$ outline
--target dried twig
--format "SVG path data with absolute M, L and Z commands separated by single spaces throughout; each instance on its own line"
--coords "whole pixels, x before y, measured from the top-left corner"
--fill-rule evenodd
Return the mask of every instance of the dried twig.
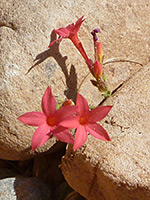
M 103 63 L 103 65 L 114 63 L 119 62 L 127 62 L 135 64 L 139 64 L 139 65 L 143 66 L 143 64 L 136 61 L 125 59 L 115 58 L 111 60 L 109 60 Z M 78 93 L 83 83 L 87 78 L 89 76 L 90 72 L 87 73 L 87 74 L 80 83 L 78 89 Z
M 87 78 L 90 74 L 90 73 L 89 71 L 85 77 L 84 77 L 80 83 L 77 91 L 79 92 L 81 87 L 83 83 Z
M 109 60 L 103 63 L 103 65 L 104 65 L 117 62 L 127 62 L 141 65 L 142 66 L 144 65 L 136 61 L 129 60 L 117 58 L 115 59 Z

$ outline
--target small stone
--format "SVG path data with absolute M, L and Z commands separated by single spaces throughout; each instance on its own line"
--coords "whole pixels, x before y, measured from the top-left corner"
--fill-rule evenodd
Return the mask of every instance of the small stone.
M 38 200 L 50 200 L 51 192 L 50 188 L 44 183 L 37 178 L 27 178 L 16 176 L 17 177 L 9 178 L 5 178 L 1 180 L 0 181 L 0 199 L 3 200 Z

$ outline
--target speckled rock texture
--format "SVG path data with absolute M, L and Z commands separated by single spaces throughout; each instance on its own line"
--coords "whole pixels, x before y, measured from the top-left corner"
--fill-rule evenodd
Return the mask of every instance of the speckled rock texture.
M 104 103 L 107 105 L 114 105 L 108 116 L 103 121 L 102 125 L 108 132 L 112 140 L 111 142 L 104 142 L 89 136 L 88 140 L 84 146 L 76 152 L 72 152 L 72 148 L 70 146 L 62 162 L 62 171 L 70 186 L 80 193 L 89 200 L 144 200 L 150 200 L 150 122 L 150 80 L 150 65 L 146 65 L 142 70 L 126 83 L 111 97 Z
M 58 28 L 74 22 L 80 17 L 84 15 L 86 20 L 84 22 L 79 32 L 79 36 L 82 41 L 88 56 L 93 59 L 93 48 L 92 37 L 90 33 L 94 28 L 100 28 L 102 33 L 98 36 L 102 43 L 105 57 L 105 63 L 117 59 L 124 59 L 136 61 L 143 64 L 144 68 L 141 65 L 129 62 L 119 62 L 108 64 L 104 64 L 104 69 L 108 84 L 110 88 L 114 93 L 104 104 L 109 105 L 113 105 L 113 108 L 102 124 L 111 136 L 112 142 L 102 142 L 90 136 L 84 146 L 76 152 L 72 152 L 71 145 L 62 161 L 62 171 L 66 179 L 72 188 L 90 200 L 150 200 L 150 139 L 149 135 L 150 125 L 150 80 L 150 67 L 149 63 L 150 59 L 150 4 L 149 0 L 139 1 L 124 0 L 120 1 L 99 0 L 68 0 L 64 1 L 60 0 L 51 1 L 45 0 L 24 0 L 20 1 L 16 0 L 1 0 L 0 5 L 0 47 L 1 51 L 0 62 L 0 158 L 11 160 L 25 160 L 47 151 L 50 147 L 57 148 L 56 139 L 51 139 L 42 147 L 37 149 L 35 152 L 31 151 L 31 142 L 33 133 L 35 128 L 26 126 L 17 120 L 17 117 L 27 112 L 34 111 L 41 111 L 41 99 L 44 92 L 48 85 L 52 88 L 54 95 L 58 102 L 62 102 L 66 97 L 75 100 L 81 82 L 88 73 L 88 70 L 83 59 L 69 40 L 64 40 L 60 43 L 55 44 L 51 49 L 47 49 L 50 41 L 56 39 L 56 35 L 52 33 L 53 28 Z M 98 105 L 103 99 L 98 90 L 91 85 L 90 80 L 91 76 L 89 75 L 80 88 L 80 92 L 88 101 L 89 105 Z M 1 180 L 6 187 L 6 182 L 12 184 L 17 183 L 15 178 Z M 5 195 L 3 189 L 1 195 Z M 27 73 L 31 67 L 31 71 Z M 12 192 L 14 195 L 14 188 Z
M 84 15 L 86 20 L 84 22 L 79 32 L 79 36 L 81 39 L 89 57 L 93 59 L 93 48 L 92 37 L 90 33 L 94 28 L 100 28 L 102 32 L 99 36 L 103 46 L 105 57 L 105 61 L 120 58 L 137 61 L 144 64 L 149 63 L 149 54 L 150 42 L 149 25 L 150 11 L 149 1 L 136 1 L 132 2 L 131 0 L 115 1 L 101 0 L 103 1 L 91 0 L 69 0 L 65 1 L 59 0 L 54 1 L 26 0 L 19 1 L 17 0 L 2 0 L 0 3 L 1 14 L 0 15 L 0 32 L 1 38 L 0 47 L 1 51 L 0 62 L 0 158 L 12 160 L 21 160 L 28 159 L 39 153 L 46 151 L 56 143 L 55 139 L 49 141 L 42 147 L 37 149 L 35 152 L 31 151 L 31 140 L 35 128 L 26 126 L 17 120 L 17 117 L 27 112 L 34 111 L 42 111 L 40 106 L 42 96 L 48 85 L 52 88 L 54 94 L 58 102 L 62 102 L 65 97 L 75 100 L 79 85 L 88 72 L 87 66 L 85 64 L 83 59 L 69 40 L 64 40 L 59 44 L 57 44 L 50 49 L 47 48 L 51 39 L 53 41 L 56 37 L 52 32 L 53 28 L 58 28 L 74 22 L 80 17 Z M 140 64 L 122 63 L 118 63 L 103 65 L 109 86 L 112 91 L 129 79 L 141 69 Z M 91 85 L 90 80 L 91 76 L 89 75 L 80 89 L 80 93 L 85 97 L 91 105 L 96 105 L 103 99 L 98 90 Z M 27 75 L 26 72 L 33 66 L 34 66 Z

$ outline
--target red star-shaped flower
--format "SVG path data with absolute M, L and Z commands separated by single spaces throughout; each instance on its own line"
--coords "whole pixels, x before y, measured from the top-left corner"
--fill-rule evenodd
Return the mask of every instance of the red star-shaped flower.
M 74 114 L 76 112 L 77 108 L 76 106 L 64 106 L 62 107 L 58 110 L 56 110 L 56 102 L 54 97 L 52 94 L 50 87 L 48 87 L 45 92 L 42 99 L 42 111 L 44 112 L 29 112 L 24 114 L 17 119 L 19 120 L 25 124 L 32 126 L 36 126 L 38 127 L 34 133 L 32 139 L 32 150 L 34 150 L 39 147 L 43 145 L 50 137 L 53 134 L 54 137 L 63 142 L 69 143 L 73 143 L 74 141 L 73 137 L 68 128 L 65 128 L 59 125 L 61 121 L 70 119 Z
M 89 133 L 93 136 L 97 138 L 102 140 L 106 140 L 110 141 L 110 138 L 108 134 L 104 128 L 97 123 L 95 122 L 101 121 L 108 113 L 111 110 L 112 106 L 100 106 L 90 111 L 89 112 L 89 107 L 87 102 L 85 98 L 83 98 L 79 93 L 77 97 L 77 101 L 76 105 L 78 106 L 77 110 L 77 114 L 72 119 L 66 120 L 60 123 L 61 125 L 65 127 L 72 128 L 76 129 L 74 146 L 73 147 L 74 151 L 81 147 L 85 142 L 87 138 L 87 133 Z

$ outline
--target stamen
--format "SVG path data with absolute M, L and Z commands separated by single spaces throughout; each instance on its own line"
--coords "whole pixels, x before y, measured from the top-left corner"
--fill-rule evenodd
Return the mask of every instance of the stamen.
M 87 123 L 87 117 L 85 116 L 81 116 L 79 120 L 79 122 L 82 126 L 83 125 Z
M 48 117 L 47 120 L 47 124 L 50 126 L 54 126 L 56 121 L 56 118 L 54 117 Z

